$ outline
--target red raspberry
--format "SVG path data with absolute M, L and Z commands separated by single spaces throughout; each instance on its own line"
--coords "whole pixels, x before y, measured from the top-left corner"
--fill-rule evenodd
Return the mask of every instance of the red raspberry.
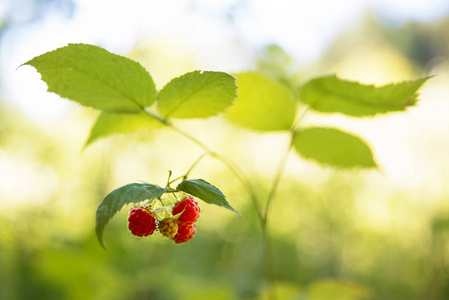
M 159 221 L 158 228 L 159 230 L 162 235 L 171 239 L 177 234 L 178 230 L 178 221 L 170 218 L 166 219 L 165 219 L 160 222 Z
M 190 223 L 180 222 L 182 223 L 178 223 L 178 229 L 177 233 L 173 238 L 173 240 L 177 243 L 181 243 L 186 242 L 192 238 L 195 233 L 195 223 Z
M 156 229 L 157 223 L 155 218 L 146 210 L 141 207 L 135 207 L 130 210 L 128 218 L 129 223 L 128 227 L 132 234 L 139 237 L 146 236 L 153 234 L 154 230 Z
M 189 222 L 193 223 L 196 222 L 199 217 L 200 211 L 200 207 L 199 207 L 197 202 L 193 197 L 189 196 L 182 201 L 176 204 L 173 209 L 173 215 L 179 214 L 179 213 L 183 212 L 181 216 L 178 219 L 179 222 Z

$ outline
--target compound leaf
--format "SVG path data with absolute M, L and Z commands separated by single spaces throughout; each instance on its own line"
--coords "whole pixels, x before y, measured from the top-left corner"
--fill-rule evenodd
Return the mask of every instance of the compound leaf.
M 154 185 L 146 183 L 132 183 L 116 189 L 107 195 L 100 204 L 97 209 L 96 216 L 96 235 L 102 247 L 105 248 L 103 241 L 103 232 L 104 228 L 110 219 L 126 204 L 135 203 L 147 200 L 151 200 L 159 197 L 167 191 L 167 189 Z
M 182 191 L 191 195 L 199 198 L 209 204 L 214 204 L 219 206 L 224 207 L 237 213 L 239 213 L 235 209 L 230 206 L 225 197 L 223 193 L 217 188 L 204 180 L 200 179 L 193 179 L 189 180 L 185 180 L 180 183 L 179 184 L 176 189 L 179 191 Z
M 203 72 L 195 71 L 183 75 L 170 81 L 159 93 L 158 98 L 158 109 L 165 118 L 173 117 L 174 118 L 203 118 L 217 115 L 233 104 L 236 94 L 237 87 L 235 84 L 235 78 L 227 73 L 207 71 Z
M 255 72 L 244 73 L 236 74 L 238 88 L 238 97 L 234 105 L 225 113 L 225 117 L 231 121 L 241 126 L 246 128 L 264 131 L 270 131 L 289 130 L 294 120 L 296 113 L 296 103 L 293 95 L 288 88 L 275 80 L 265 75 Z
M 412 106 L 417 102 L 418 90 L 430 77 L 421 78 L 416 80 L 390 84 L 378 87 L 371 85 L 364 85 L 357 82 L 344 80 L 334 75 L 312 79 L 300 89 L 300 100 L 304 103 L 309 104 L 314 110 L 327 113 L 340 113 L 358 117 L 369 116 L 373 116 L 377 114 L 398 111 L 404 111 L 407 107 Z
M 42 80 L 48 84 L 48 91 L 77 102 L 83 105 L 110 112 L 141 112 L 143 107 L 149 106 L 155 102 L 156 90 L 152 77 L 140 64 L 128 58 L 111 53 L 101 47 L 85 44 L 69 44 L 69 45 L 38 56 L 25 63 L 34 67 L 42 76 Z
M 359 138 L 355 136 L 333 128 L 310 127 L 302 130 L 296 133 L 293 140 L 293 145 L 298 153 L 305 158 L 313 160 L 326 165 L 342 168 L 352 168 L 354 167 L 369 168 L 377 167 L 371 150 L 367 144 Z

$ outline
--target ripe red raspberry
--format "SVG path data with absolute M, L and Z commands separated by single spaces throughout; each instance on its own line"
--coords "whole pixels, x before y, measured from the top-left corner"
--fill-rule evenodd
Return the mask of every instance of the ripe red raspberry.
M 181 216 L 178 219 L 179 222 L 189 222 L 193 223 L 196 222 L 199 217 L 200 211 L 200 207 L 199 207 L 197 202 L 193 197 L 189 196 L 183 200 L 175 205 L 173 209 L 173 215 L 179 214 L 179 213 L 183 212 Z
M 165 219 L 160 222 L 159 221 L 158 228 L 159 230 L 162 235 L 171 239 L 177 234 L 178 230 L 178 221 L 170 218 L 166 219 Z
M 132 234 L 139 237 L 146 236 L 153 234 L 154 230 L 156 229 L 157 223 L 155 218 L 146 210 L 141 207 L 135 207 L 130 210 L 128 218 L 129 223 L 128 227 Z
M 178 229 L 177 233 L 173 238 L 173 240 L 177 243 L 181 243 L 186 242 L 192 238 L 195 233 L 195 223 L 185 222 L 181 222 L 179 223 L 178 224 Z

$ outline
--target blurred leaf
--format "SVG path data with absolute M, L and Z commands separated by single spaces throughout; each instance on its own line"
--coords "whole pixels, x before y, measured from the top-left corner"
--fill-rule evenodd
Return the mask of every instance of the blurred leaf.
M 283 67 L 283 66 L 290 65 L 294 63 L 294 60 L 287 54 L 283 48 L 278 45 L 274 44 L 271 44 L 266 46 L 263 50 L 261 55 L 261 59 L 266 62 Z
M 290 283 L 286 282 L 276 282 L 274 286 L 268 289 L 266 289 L 259 295 L 258 299 L 262 300 L 269 299 L 270 299 L 270 293 L 275 292 L 277 299 L 288 300 L 292 300 L 303 299 L 302 297 L 301 299 L 302 290 L 295 284 Z
M 145 129 L 153 129 L 162 127 L 162 124 L 158 121 L 152 118 L 148 115 L 144 113 L 112 113 L 102 112 L 97 119 L 94 125 L 91 130 L 90 135 L 88 139 L 85 144 L 85 148 L 93 142 L 100 138 L 106 137 L 107 135 L 132 132 Z
M 432 231 L 434 234 L 443 233 L 449 231 L 449 215 L 439 215 L 441 216 L 435 217 L 433 218 L 432 223 Z
M 291 88 L 292 80 L 292 71 L 295 70 L 295 66 L 294 61 L 291 56 L 286 53 L 283 48 L 274 44 L 272 44 L 267 46 L 262 49 L 260 57 L 257 63 L 257 70 L 269 74 L 284 84 L 288 84 L 288 87 Z M 295 92 L 298 89 L 294 88 Z
M 157 198 L 166 192 L 167 188 L 162 188 L 158 186 L 146 183 L 132 183 L 116 189 L 107 195 L 100 204 L 97 209 L 96 216 L 96 231 L 97 237 L 102 247 L 104 247 L 103 240 L 102 241 L 104 227 L 113 216 L 126 204 L 135 203 L 147 200 L 151 200 Z
M 215 288 L 207 287 L 209 288 L 196 289 L 192 289 L 188 294 L 183 296 L 182 300 L 196 300 L 200 299 L 219 300 L 232 300 L 236 299 L 235 295 L 229 290 L 225 289 L 222 287 L 214 289 Z
M 266 131 L 289 130 L 294 120 L 296 112 L 296 103 L 292 94 L 287 88 L 275 80 L 262 74 L 254 72 L 237 74 L 238 97 L 234 105 L 225 114 L 226 118 L 239 125 L 247 128 Z
M 330 280 L 321 280 L 313 283 L 309 288 L 306 294 L 306 300 L 330 300 L 328 299 L 336 300 L 355 300 L 364 299 L 370 296 L 370 291 L 366 288 L 357 284 L 349 282 L 338 281 Z
M 230 206 L 225 197 L 223 193 L 217 188 L 204 180 L 200 179 L 193 179 L 191 180 L 185 180 L 180 183 L 176 189 L 187 193 L 191 195 L 199 198 L 209 204 L 214 204 L 219 206 L 224 207 L 237 213 L 239 213 Z
M 379 113 L 384 113 L 396 111 L 404 111 L 408 106 L 412 106 L 417 102 L 418 90 L 430 77 L 423 78 L 412 81 L 404 81 L 404 82 L 377 87 L 372 85 L 363 85 L 357 82 L 339 79 L 336 75 L 332 75 L 313 79 L 305 84 L 300 90 L 300 100 L 304 103 L 308 104 L 314 109 L 318 111 L 331 113 L 336 112 L 358 117 L 367 116 L 373 116 Z
M 341 168 L 364 167 L 378 167 L 373 159 L 373 155 L 368 145 L 358 137 L 349 134 L 333 128 L 310 127 L 299 131 L 294 135 L 293 144 L 298 153 L 305 158 L 311 159 L 324 164 Z
M 235 78 L 227 73 L 206 71 L 205 72 L 195 71 L 183 75 L 170 81 L 159 93 L 158 98 L 158 108 L 164 117 L 183 118 L 203 118 L 213 116 L 223 111 L 233 103 L 236 96 L 236 91 Z
M 47 83 L 49 92 L 53 92 L 86 106 L 109 112 L 140 112 L 143 107 L 149 106 L 154 103 L 156 94 L 154 82 L 148 72 L 138 63 L 125 57 L 113 54 L 99 47 L 85 44 L 69 44 L 69 45 L 36 57 L 25 63 L 34 67 L 42 76 L 42 80 Z

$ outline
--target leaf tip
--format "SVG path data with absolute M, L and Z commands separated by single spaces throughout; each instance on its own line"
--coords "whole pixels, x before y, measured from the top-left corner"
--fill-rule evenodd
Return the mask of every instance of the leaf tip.
M 100 245 L 104 250 L 108 250 L 105 246 L 103 240 L 103 232 L 102 234 L 103 228 L 98 227 L 98 224 L 96 227 L 96 236 L 98 241 Z
M 231 207 L 229 208 L 227 209 L 229 209 L 237 214 L 241 217 L 243 217 L 243 215 L 239 212 L 233 208 Z
M 81 149 L 81 152 L 84 152 L 92 143 L 96 141 L 96 138 L 92 138 L 91 134 L 86 140 Z

